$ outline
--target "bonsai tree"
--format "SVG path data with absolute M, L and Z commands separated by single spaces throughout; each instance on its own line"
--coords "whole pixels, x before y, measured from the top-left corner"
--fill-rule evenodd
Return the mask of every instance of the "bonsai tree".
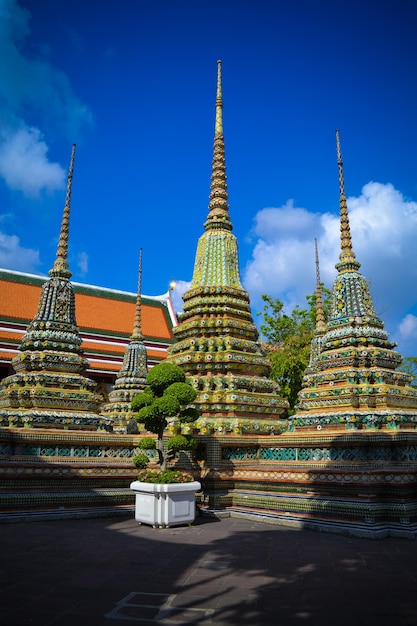
M 147 389 L 133 398 L 131 408 L 136 413 L 135 420 L 144 425 L 146 430 L 157 435 L 156 448 L 158 452 L 160 466 L 163 471 L 166 467 L 166 459 L 163 453 L 163 435 L 169 420 L 176 418 L 181 424 L 194 422 L 199 416 L 198 410 L 188 405 L 196 399 L 196 391 L 186 380 L 184 371 L 177 365 L 167 362 L 162 362 L 154 367 L 147 375 Z M 168 449 L 175 451 L 195 448 L 197 441 L 192 437 L 184 436 L 172 438 L 172 447 L 168 440 Z

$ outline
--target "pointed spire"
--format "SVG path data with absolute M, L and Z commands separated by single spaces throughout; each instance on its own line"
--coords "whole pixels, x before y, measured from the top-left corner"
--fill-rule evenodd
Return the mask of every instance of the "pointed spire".
M 335 266 L 339 271 L 342 269 L 358 269 L 360 265 L 356 258 L 352 248 L 352 243 L 346 197 L 345 195 L 344 180 L 343 166 L 340 141 L 339 130 L 336 130 L 336 142 L 337 158 L 339 178 L 340 200 L 340 223 L 341 245 L 340 262 Z
M 209 214 L 205 226 L 206 230 L 213 229 L 221 229 L 232 230 L 232 226 L 229 215 L 228 196 L 227 190 L 223 128 L 222 111 L 223 106 L 222 93 L 222 85 L 221 60 L 218 61 L 217 86 L 215 108 L 216 106 L 215 129 L 210 196 L 209 209 Z
M 323 334 L 326 330 L 326 325 L 323 306 L 322 293 L 320 278 L 319 260 L 318 251 L 317 239 L 315 237 L 315 252 L 316 274 L 316 330 L 315 328 L 317 334 Z
M 62 278 L 70 278 L 72 274 L 69 270 L 67 258 L 68 256 L 68 247 L 69 225 L 71 199 L 72 183 L 76 143 L 73 144 L 72 149 L 69 169 L 68 174 L 66 196 L 57 251 L 56 258 L 53 267 L 49 272 L 50 277 L 58 276 Z
M 215 136 L 223 135 L 223 129 L 222 110 L 223 106 L 222 95 L 222 85 L 221 64 L 221 60 L 217 60 L 218 68 L 217 81 L 217 85 L 216 104 L 215 102 L 216 109 L 215 132 Z
M 141 323 L 141 294 L 142 272 L 142 248 L 140 248 L 139 258 L 138 279 L 138 285 L 136 302 L 135 317 L 134 326 L 133 331 L 131 336 L 131 340 L 143 340 L 142 330 Z

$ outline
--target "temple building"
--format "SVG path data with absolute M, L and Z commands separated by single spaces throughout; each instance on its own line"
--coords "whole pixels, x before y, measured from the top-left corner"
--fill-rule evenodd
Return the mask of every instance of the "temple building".
M 33 300 L 35 290 L 31 289 L 32 300 L 27 299 L 28 284 L 22 281 L 10 282 L 1 280 L 2 300 L 2 356 L 9 359 L 13 350 L 8 342 L 4 342 L 5 338 L 17 340 L 15 331 L 24 330 L 16 355 L 11 358 L 11 366 L 16 371 L 3 378 L 0 393 L 0 425 L 74 428 L 81 429 L 112 428 L 113 416 L 99 414 L 100 405 L 104 402 L 107 389 L 104 378 L 98 391 L 96 381 L 86 375 L 91 365 L 84 354 L 83 343 L 76 321 L 76 300 L 67 258 L 72 181 L 75 151 L 73 146 L 69 170 L 65 204 L 55 262 L 49 273 L 50 277 L 41 287 L 37 313 L 26 329 L 22 323 L 17 329 L 13 327 L 17 318 L 21 319 Z M 165 340 L 163 346 L 155 346 L 159 359 L 166 357 L 167 344 L 173 339 L 164 301 L 159 303 L 156 313 L 160 320 L 151 320 L 154 326 L 160 325 Z M 107 324 L 112 321 L 112 317 L 121 313 L 120 307 L 118 312 L 106 303 Z M 101 347 L 99 339 L 89 336 L 90 347 Z M 12 319 L 11 313 L 14 307 L 16 318 Z M 94 308 L 91 315 L 96 316 L 97 312 Z M 103 362 L 97 354 L 97 363 Z
M 105 396 L 110 390 L 123 363 L 125 352 L 130 342 L 136 311 L 137 293 L 113 289 L 84 283 L 72 282 L 77 316 L 77 323 L 84 353 L 89 362 L 86 374 L 100 385 L 100 393 Z M 43 276 L 4 269 L 0 269 L 0 380 L 13 373 L 12 360 L 18 353 L 21 341 L 28 325 L 35 315 L 43 286 L 47 278 Z M 141 294 L 141 323 L 147 355 L 148 366 L 151 367 L 167 357 L 169 347 L 173 341 L 173 328 L 177 321 L 169 291 L 159 296 L 150 296 Z
M 138 432 L 137 424 L 131 410 L 131 403 L 133 398 L 144 390 L 146 386 L 146 379 L 148 372 L 147 354 L 142 331 L 141 316 L 142 318 L 141 305 L 142 252 L 141 248 L 140 253 L 138 280 L 138 290 L 137 294 L 134 327 L 124 356 L 122 368 L 118 372 L 114 386 L 108 397 L 109 402 L 101 407 L 101 414 L 112 419 L 113 429 L 117 432 Z
M 29 325 L 21 341 L 20 352 L 11 362 L 16 373 L 3 379 L 0 394 L 0 410 L 10 425 L 78 427 L 97 428 L 101 425 L 109 426 L 110 422 L 99 421 L 98 408 L 103 398 L 96 392 L 96 383 L 84 375 L 89 364 L 81 349 L 81 341 L 76 324 L 74 292 L 70 280 L 71 274 L 67 262 L 71 193 L 75 148 L 74 144 L 72 151 L 68 177 L 66 197 L 55 263 L 49 273 L 50 277 L 43 287 L 36 316 Z
M 249 295 L 241 284 L 239 271 L 238 248 L 230 220 L 226 179 L 225 156 L 222 113 L 223 102 L 222 95 L 221 62 L 218 61 L 215 131 L 209 209 L 208 217 L 204 225 L 205 230 L 198 243 L 191 287 L 183 296 L 184 306 L 178 325 L 173 331 L 177 342 L 169 348 L 169 359 L 183 368 L 198 392 L 195 404 L 201 416 L 196 423 L 202 434 L 219 433 L 231 431 L 237 434 L 259 433 L 268 434 L 280 431 L 286 422 L 281 419 L 288 406 L 287 401 L 280 396 L 278 384 L 269 378 L 270 364 L 258 340 L 258 333 L 251 314 Z
M 292 427 L 297 429 L 314 427 L 319 429 L 338 428 L 360 429 L 365 428 L 394 428 L 415 427 L 417 422 L 417 390 L 409 385 L 411 376 L 397 369 L 403 358 L 394 350 L 395 344 L 390 341 L 382 321 L 375 313 L 367 281 L 359 271 L 360 265 L 353 251 L 344 185 L 344 176 L 339 134 L 337 130 L 336 138 L 340 193 L 340 217 L 341 249 L 336 277 L 333 285 L 331 311 L 326 328 L 321 314 L 312 347 L 312 359 L 305 375 L 296 413 L 291 419 Z

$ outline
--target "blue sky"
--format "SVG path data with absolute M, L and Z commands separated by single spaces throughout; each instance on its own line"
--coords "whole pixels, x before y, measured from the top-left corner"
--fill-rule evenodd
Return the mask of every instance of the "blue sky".
M 74 281 L 131 291 L 136 289 L 139 248 L 143 247 L 143 292 L 151 296 L 166 292 L 171 279 L 177 280 L 176 301 L 192 276 L 196 246 L 207 214 L 213 140 L 217 58 L 223 61 L 224 128 L 231 218 L 238 241 L 243 284 L 250 294 L 254 313 L 261 308 L 261 293 L 281 298 L 290 310 L 295 303 L 302 304 L 315 287 L 314 238 L 318 238 L 322 280 L 331 288 L 339 253 L 338 186 L 334 129 L 340 129 L 354 251 L 370 284 L 376 310 L 404 355 L 417 355 L 417 128 L 416 120 L 417 72 L 416 3 L 412 0 L 363 1 L 193 0 L 103 0 L 98 4 L 90 0 L 0 0 L 0 267 L 46 274 L 54 260 L 64 200 L 66 177 L 72 142 L 77 143 L 72 199 L 69 258 Z

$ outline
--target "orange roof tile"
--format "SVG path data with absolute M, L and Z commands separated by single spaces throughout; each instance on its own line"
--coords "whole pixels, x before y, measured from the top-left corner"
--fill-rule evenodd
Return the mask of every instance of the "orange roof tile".
M 38 307 L 41 290 L 39 286 L 1 280 L 0 316 L 3 318 L 11 318 L 20 319 L 26 321 L 31 320 L 35 317 Z
M 133 330 L 135 314 L 135 303 L 90 295 L 76 293 L 76 309 L 77 323 L 80 328 L 86 328 L 97 329 L 130 335 Z M 168 327 L 166 318 L 162 309 L 142 304 L 142 331 L 145 336 L 156 337 L 166 339 L 171 339 L 172 335 Z
M 74 284 L 77 323 L 83 341 L 82 348 L 89 361 L 91 370 L 115 372 L 120 370 L 123 358 L 134 324 L 136 297 L 132 294 L 86 285 Z M 36 316 L 43 283 L 48 279 L 0 269 L 0 326 L 4 326 L 0 333 L 0 362 L 9 362 L 17 354 L 11 350 L 14 343 L 18 349 L 27 324 Z M 159 299 L 145 296 L 142 306 L 142 330 L 145 340 L 157 344 L 147 348 L 148 358 L 155 363 L 168 356 L 165 348 L 173 341 L 172 322 L 165 304 Z
M 130 336 L 133 330 L 135 311 L 135 302 L 121 298 L 79 293 L 75 289 L 76 312 L 77 324 L 80 329 L 100 330 Z M 41 286 L 27 283 L 0 279 L 0 319 L 14 319 L 29 322 L 35 317 L 37 310 L 41 292 Z M 170 325 L 161 305 L 153 306 L 142 302 L 142 331 L 145 337 L 160 338 L 164 340 L 172 340 L 172 334 Z

